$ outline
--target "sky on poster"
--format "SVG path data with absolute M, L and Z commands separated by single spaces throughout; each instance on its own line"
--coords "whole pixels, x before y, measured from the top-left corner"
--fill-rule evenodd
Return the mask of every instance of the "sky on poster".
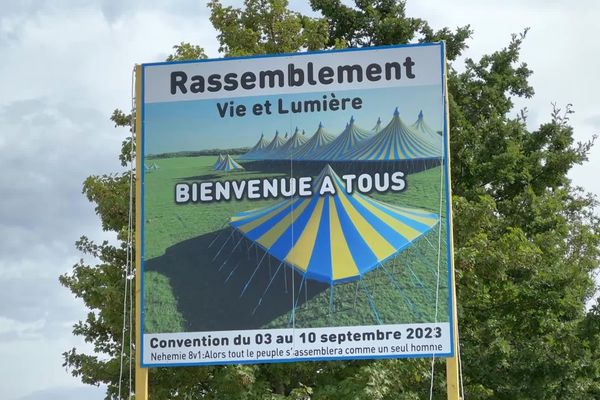
M 225 149 L 252 146 L 259 140 L 261 133 L 270 141 L 278 130 L 281 135 L 292 134 L 297 127 L 309 137 L 316 131 L 320 122 L 332 134 L 337 135 L 342 132 L 347 122 L 354 116 L 357 126 L 366 129 L 372 129 L 380 116 L 384 127 L 391 119 L 397 106 L 404 123 L 411 124 L 416 121 L 419 111 L 423 111 L 427 124 L 436 131 L 442 130 L 443 108 L 441 87 L 437 84 L 426 86 L 364 90 L 334 91 L 336 99 L 361 97 L 363 106 L 357 110 L 350 108 L 338 111 L 278 114 L 277 105 L 280 99 L 288 111 L 291 101 L 322 100 L 324 95 L 331 99 L 331 92 L 319 92 L 274 96 L 245 97 L 231 100 L 237 105 L 244 104 L 249 111 L 242 117 L 221 117 L 217 107 L 218 103 L 226 103 L 229 99 L 153 103 L 145 105 L 145 151 L 147 155 L 181 151 L 195 151 L 209 149 Z M 264 104 L 267 99 L 271 102 L 273 111 L 271 115 L 255 115 L 250 111 L 253 104 Z
M 57 276 L 68 271 L 81 256 L 72 245 L 83 233 L 98 241 L 114 239 L 114 235 L 102 231 L 93 206 L 81 193 L 82 183 L 87 176 L 123 171 L 117 157 L 128 129 L 115 129 L 109 117 L 115 108 L 130 110 L 132 68 L 135 63 L 163 61 L 172 51 L 172 45 L 185 41 L 203 46 L 210 57 L 219 57 L 218 45 L 205 2 L 196 0 L 0 0 L 0 88 L 0 186 L 4 189 L 0 198 L 0 380 L 1 400 L 104 399 L 104 389 L 83 384 L 62 366 L 62 352 L 74 347 L 92 353 L 92 347 L 71 334 L 73 323 L 86 317 L 87 309 L 57 282 Z M 600 42 L 597 37 L 600 1 L 596 0 L 453 0 L 408 0 L 407 15 L 426 19 L 434 29 L 470 25 L 474 32 L 462 57 L 453 64 L 461 71 L 466 57 L 476 59 L 507 46 L 511 34 L 531 27 L 523 44 L 521 58 L 534 72 L 529 81 L 537 93 L 530 99 L 517 99 L 511 117 L 523 106 L 529 109 L 528 127 L 533 130 L 548 119 L 554 102 L 560 107 L 572 102 L 575 112 L 570 119 L 576 141 L 587 141 L 600 131 L 600 103 L 598 79 L 600 68 Z M 600 145 L 596 144 L 589 155 L 589 162 L 574 168 L 569 174 L 574 183 L 595 194 L 600 194 Z M 291 0 L 290 8 L 314 16 L 307 0 Z M 240 6 L 242 0 L 229 0 L 226 5 Z

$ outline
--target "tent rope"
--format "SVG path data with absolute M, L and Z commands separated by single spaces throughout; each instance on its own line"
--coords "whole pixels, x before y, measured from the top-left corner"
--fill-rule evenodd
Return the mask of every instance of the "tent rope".
M 127 398 L 130 399 L 132 395 L 133 333 L 133 283 L 131 282 L 133 275 L 133 256 L 132 252 L 133 240 L 134 192 L 133 194 L 135 169 L 134 162 L 135 154 L 133 145 L 135 142 L 135 116 L 136 108 L 135 85 L 135 67 L 132 71 L 131 84 L 131 88 L 130 141 L 129 180 L 129 189 L 128 220 L 126 246 L 126 257 L 124 275 L 123 310 L 119 375 L 118 388 L 118 397 L 121 398 L 126 353 L 125 352 L 125 342 L 126 332 L 128 332 L 129 347 L 128 352 L 128 393 Z
M 216 260 L 225 246 L 233 236 L 233 235 L 235 231 L 233 228 L 232 231 L 228 238 L 227 239 L 223 244 L 217 253 L 213 258 L 212 261 Z
M 281 268 L 283 264 L 283 262 L 281 262 L 276 270 L 274 275 L 271 278 L 266 288 L 260 298 L 252 313 L 252 315 L 254 315 L 259 307 L 262 303 L 263 299 L 278 273 Z
M 442 228 L 441 219 L 443 208 L 443 192 L 444 178 L 446 175 L 446 171 L 443 164 L 448 162 L 447 158 L 442 157 L 440 176 L 440 186 L 439 211 L 440 221 L 438 224 L 438 240 L 437 263 L 436 285 L 435 298 L 435 313 L 434 322 L 436 325 L 438 321 L 439 303 L 440 275 L 442 233 Z M 434 383 L 435 361 L 435 351 L 432 356 L 431 365 L 430 397 L 430 400 L 433 400 Z M 462 375 L 462 371 L 460 371 L 460 375 Z M 448 247 L 451 244 L 447 243 Z M 459 340 L 456 337 L 455 340 Z
M 330 292 L 329 307 L 329 311 L 330 317 L 334 309 L 334 286 L 332 283 L 330 286 Z
M 362 278 L 361 277 L 360 282 L 365 292 L 366 293 L 368 302 L 371 309 L 375 317 L 376 321 L 379 325 L 382 325 L 383 323 L 377 310 L 375 306 L 374 302 L 368 289 Z
M 265 257 L 266 257 L 268 253 L 269 252 L 265 251 L 257 266 L 247 282 L 244 287 L 239 297 L 241 298 L 244 294 L 252 280 L 256 273 L 260 267 Z
M 224 282 L 227 283 L 228 281 L 233 275 L 239 266 L 240 264 L 240 262 L 238 262 L 230 272 Z
M 416 274 L 411 266 L 412 261 L 411 260 L 407 260 L 406 266 L 411 274 L 411 282 L 415 283 L 414 282 L 416 279 L 417 285 L 420 288 L 426 287 L 425 286 L 421 279 Z M 394 264 L 393 264 L 395 267 L 395 262 L 396 258 L 394 258 Z
M 295 273 L 293 269 L 290 271 L 292 282 L 292 310 L 291 319 L 292 329 L 295 330 L 296 314 L 295 316 L 296 308 L 296 302 L 294 302 L 295 294 Z M 290 152 L 290 176 L 293 177 L 294 170 L 293 169 L 293 156 Z M 291 227 L 291 237 L 292 243 L 295 243 L 294 223 L 292 221 Z M 290 211 L 292 220 L 295 221 L 294 216 L 294 212 L 295 210 L 292 203 L 290 201 Z M 304 275 L 299 289 L 300 292 L 304 281 Z M 290 131 L 292 128 L 292 122 L 290 118 Z M 285 283 L 286 287 L 286 294 L 287 292 L 287 278 Z
M 380 264 L 381 269 L 382 269 L 397 290 L 404 301 L 409 307 L 412 313 L 413 312 L 420 320 L 423 316 L 420 311 L 418 311 L 415 305 L 408 297 L 404 295 L 403 290 L 404 290 L 394 277 L 385 268 L 383 264 Z
M 291 317 L 289 321 L 288 322 L 288 327 L 291 323 L 293 329 L 295 329 L 295 312 L 299 298 L 300 298 L 302 287 L 305 281 L 305 277 L 304 275 L 301 281 L 300 286 L 298 290 L 298 295 L 296 298 L 294 295 L 294 288 L 292 284 L 293 290 L 293 305 Z
M 219 268 L 218 270 L 220 271 L 227 263 L 235 252 L 238 247 L 242 241 L 243 240 L 238 240 L 238 241 L 227 257 L 223 262 Z
M 219 233 L 211 242 L 208 247 L 209 248 L 213 247 L 212 246 L 216 241 L 225 231 L 223 228 L 227 225 L 227 222 L 225 222 L 221 227 L 221 231 Z

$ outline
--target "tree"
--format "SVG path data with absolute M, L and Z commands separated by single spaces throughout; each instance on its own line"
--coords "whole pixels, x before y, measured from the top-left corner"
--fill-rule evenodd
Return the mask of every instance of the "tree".
M 507 47 L 476 60 L 466 59 L 463 73 L 452 68 L 471 34 L 468 26 L 452 31 L 446 28 L 435 31 L 422 19 L 407 17 L 403 0 L 358 0 L 352 8 L 336 0 L 311 0 L 312 9 L 322 14 L 322 18 L 310 18 L 289 10 L 286 0 L 245 0 L 243 8 L 225 7 L 217 0 L 209 2 L 222 53 L 226 56 L 302 51 L 308 49 L 365 46 L 439 40 L 446 40 L 449 60 L 449 92 L 452 151 L 452 177 L 459 318 L 465 390 L 469 399 L 587 399 L 600 397 L 600 303 L 587 312 L 584 305 L 594 291 L 591 273 L 599 268 L 600 222 L 593 211 L 597 200 L 570 184 L 567 174 L 573 166 L 585 162 L 591 143 L 575 143 L 569 122 L 572 106 L 553 109 L 549 121 L 531 132 L 527 127 L 527 110 L 512 117 L 513 97 L 530 97 L 534 93 L 528 82 L 531 71 L 518 57 L 526 32 L 514 36 Z M 156 399 L 419 399 L 428 397 L 430 368 L 429 360 L 390 360 L 166 369 L 151 370 L 152 397 Z M 129 177 L 128 173 L 88 177 L 83 192 L 95 205 L 104 229 L 118 232 L 119 245 L 96 244 L 83 237 L 77 243 L 78 250 L 99 260 L 97 266 L 79 262 L 70 274 L 61 275 L 60 281 L 91 309 L 87 319 L 74 327 L 74 334 L 85 337 L 103 357 L 79 353 L 75 348 L 65 353 L 65 364 L 87 384 L 107 383 L 109 397 L 116 395 L 119 374 Z M 181 42 L 169 60 L 205 58 L 202 48 Z M 436 368 L 436 398 L 444 398 L 443 368 Z M 117 126 L 129 127 L 130 116 L 118 110 L 111 116 Z M 124 141 L 121 162 L 127 164 L 132 144 L 128 139 Z

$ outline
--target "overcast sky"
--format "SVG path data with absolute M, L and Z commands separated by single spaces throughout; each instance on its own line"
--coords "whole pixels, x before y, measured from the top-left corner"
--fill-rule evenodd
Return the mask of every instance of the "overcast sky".
M 209 22 L 205 1 L 29 0 L 0 0 L 0 172 L 0 398 L 7 400 L 74 399 L 102 399 L 103 389 L 84 387 L 62 367 L 61 353 L 73 347 L 86 348 L 71 332 L 72 323 L 85 317 L 84 305 L 58 284 L 57 276 L 68 271 L 80 257 L 73 244 L 83 233 L 97 240 L 112 237 L 100 230 L 93 208 L 81 195 L 81 184 L 87 175 L 115 172 L 120 169 L 117 155 L 126 131 L 114 129 L 109 117 L 114 108 L 130 109 L 131 71 L 135 63 L 164 60 L 175 43 L 187 41 L 201 45 L 211 57 L 218 57 L 216 35 Z M 471 25 L 475 32 L 466 55 L 475 58 L 506 45 L 512 33 L 531 27 L 521 58 L 535 71 L 531 81 L 537 93 L 534 98 L 517 104 L 528 107 L 532 127 L 548 119 L 554 101 L 561 107 L 572 102 L 575 112 L 571 120 L 577 140 L 586 141 L 595 133 L 600 133 L 600 102 L 599 97 L 600 45 L 597 38 L 600 2 L 594 0 L 478 1 L 411 0 L 408 5 L 408 15 L 426 18 L 433 27 Z M 600 186 L 594 172 L 600 171 L 600 145 L 590 154 L 590 162 L 572 173 L 573 182 L 599 195 Z M 291 8 L 307 11 L 306 2 L 294 1 Z

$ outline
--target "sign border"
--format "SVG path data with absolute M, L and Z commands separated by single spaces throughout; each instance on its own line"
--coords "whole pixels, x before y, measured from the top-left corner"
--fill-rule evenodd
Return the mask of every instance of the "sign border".
M 205 366 L 247 364 L 263 364 L 320 361 L 335 361 L 346 360 L 431 358 L 435 357 L 451 359 L 455 357 L 457 347 L 455 334 L 457 330 L 455 286 L 453 248 L 453 218 L 451 206 L 452 191 L 450 184 L 449 114 L 448 103 L 446 56 L 445 41 L 422 43 L 380 46 L 288 53 L 266 54 L 225 58 L 213 58 L 183 61 L 174 61 L 143 63 L 139 66 L 140 73 L 136 75 L 136 80 L 140 80 L 140 97 L 136 102 L 136 112 L 140 111 L 139 120 L 136 115 L 136 180 L 139 184 L 136 191 L 136 214 L 139 218 L 136 235 L 139 240 L 136 244 L 136 261 L 137 271 L 141 285 L 135 290 L 140 292 L 140 303 L 136 309 L 136 320 L 140 322 L 137 326 L 136 342 L 140 343 L 137 353 L 138 365 L 143 368 Z M 144 205 L 143 201 L 144 191 L 144 175 L 143 166 L 145 138 L 144 132 L 145 128 L 145 71 L 147 67 L 177 64 L 190 64 L 222 61 L 248 60 L 260 58 L 308 56 L 315 54 L 327 54 L 381 50 L 396 48 L 430 47 L 439 45 L 440 55 L 440 69 L 443 100 L 443 127 L 444 159 L 442 164 L 446 187 L 446 206 L 447 230 L 446 234 L 448 302 L 448 312 L 450 328 L 450 353 L 444 353 L 362 356 L 347 356 L 253 360 L 175 363 L 144 363 L 144 260 L 143 254 L 144 248 Z

